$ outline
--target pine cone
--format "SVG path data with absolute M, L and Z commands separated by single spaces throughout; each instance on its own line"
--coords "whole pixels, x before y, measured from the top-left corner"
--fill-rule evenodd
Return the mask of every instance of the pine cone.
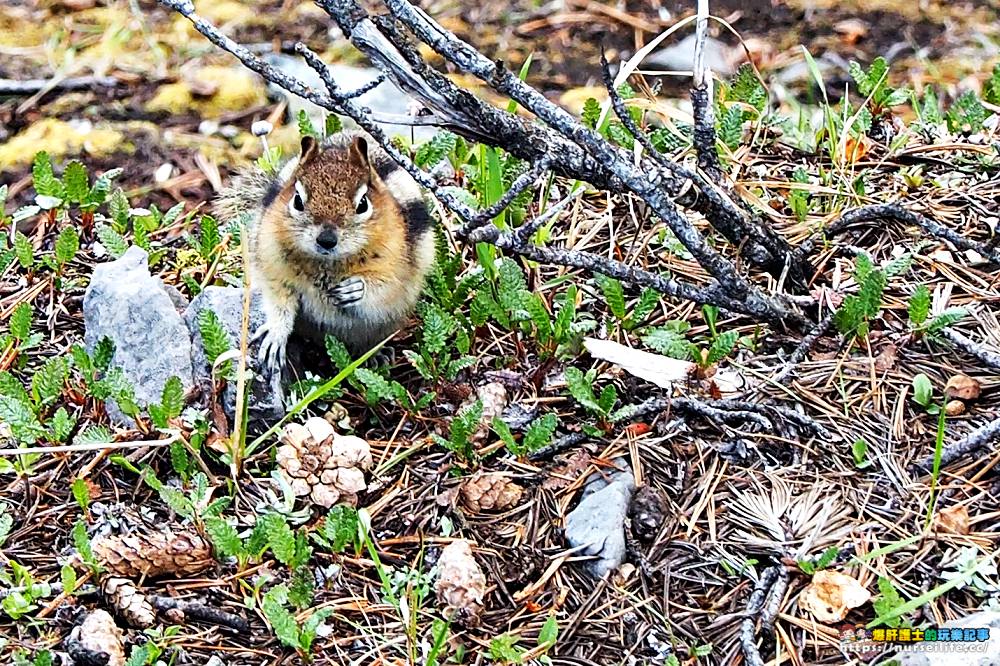
M 155 613 L 150 602 L 138 587 L 130 579 L 114 576 L 105 576 L 101 581 L 100 587 L 107 601 L 121 616 L 130 625 L 137 628 L 145 628 L 153 625 L 155 621 Z
M 283 445 L 278 449 L 276 457 L 280 472 L 298 497 L 308 496 L 312 502 L 327 509 L 340 501 L 356 506 L 358 493 L 367 489 L 363 472 L 372 466 L 370 447 L 366 441 L 358 437 L 338 435 L 325 419 L 314 417 L 301 424 L 288 424 L 282 435 Z
M 499 382 L 491 382 L 476 388 L 476 392 L 467 398 L 459 408 L 459 413 L 479 401 L 482 401 L 482 412 L 478 427 L 471 437 L 472 443 L 478 443 L 485 440 L 489 432 L 489 428 L 494 419 L 501 416 L 508 403 L 508 395 L 505 385 Z
M 74 628 L 65 644 L 74 663 L 100 663 L 109 666 L 124 666 L 126 662 L 122 633 L 109 613 L 101 609 L 97 609 L 88 614 L 80 625 Z
M 468 479 L 461 487 L 461 498 L 465 506 L 474 513 L 482 511 L 503 511 L 516 505 L 522 497 L 523 489 L 504 475 L 499 473 L 476 474 Z
M 210 544 L 193 530 L 189 529 L 179 532 L 168 530 L 129 535 L 101 537 L 93 542 L 93 550 L 98 563 L 111 573 L 128 577 L 154 577 L 166 574 L 177 575 L 189 575 L 197 573 L 214 563 Z
M 445 605 L 445 616 L 455 614 L 458 621 L 465 626 L 471 627 L 478 624 L 486 591 L 486 578 L 473 556 L 469 542 L 464 540 L 456 540 L 444 548 L 438 561 L 438 577 L 435 583 L 435 591 L 440 602 Z

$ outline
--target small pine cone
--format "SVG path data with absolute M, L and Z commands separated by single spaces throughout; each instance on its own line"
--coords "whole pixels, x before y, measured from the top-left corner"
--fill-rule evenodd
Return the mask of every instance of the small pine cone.
M 100 663 L 109 666 L 124 666 L 126 662 L 122 633 L 110 614 L 104 610 L 98 609 L 89 613 L 80 625 L 74 628 L 66 642 L 67 649 L 74 663 Z
M 460 495 L 464 506 L 474 513 L 485 511 L 504 511 L 518 504 L 523 494 L 523 489 L 504 475 L 499 473 L 476 474 L 468 479 L 461 487 Z
M 444 548 L 438 561 L 438 577 L 435 583 L 435 589 L 438 599 L 445 607 L 445 616 L 454 615 L 458 622 L 468 627 L 477 626 L 482 609 L 486 591 L 486 578 L 472 554 L 470 543 L 464 540 L 456 540 Z
M 372 466 L 370 447 L 366 441 L 358 437 L 338 435 L 326 419 L 316 417 L 308 419 L 304 424 L 290 424 L 282 434 L 282 444 L 276 455 L 279 471 L 298 497 L 309 497 L 312 503 L 327 508 L 339 502 L 357 505 L 357 494 L 367 489 L 363 472 Z
M 158 532 L 137 533 L 132 535 L 103 537 L 94 541 L 93 550 L 99 564 L 113 574 L 129 577 L 154 577 L 166 574 L 177 575 L 190 575 L 202 571 L 214 562 L 210 544 L 196 532 L 190 529 L 174 533 L 170 529 Z
M 460 406 L 459 411 L 466 409 L 477 401 L 482 401 L 482 412 L 476 432 L 472 434 L 471 439 L 476 443 L 484 441 L 489 433 L 489 428 L 495 418 L 501 416 L 509 401 L 506 387 L 501 382 L 491 382 L 476 388 L 476 392 L 472 395 Z
M 101 582 L 101 590 L 109 604 L 132 626 L 138 628 L 145 628 L 153 625 L 155 621 L 155 612 L 150 602 L 138 587 L 129 579 L 113 576 L 105 576 Z

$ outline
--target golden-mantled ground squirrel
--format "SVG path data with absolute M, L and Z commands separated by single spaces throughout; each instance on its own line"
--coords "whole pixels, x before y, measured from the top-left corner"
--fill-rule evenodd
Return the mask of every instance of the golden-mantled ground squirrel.
M 301 155 L 287 162 L 275 177 L 256 169 L 238 176 L 216 201 L 215 210 L 219 218 L 234 219 L 249 214 L 248 236 L 251 265 L 251 285 L 262 291 L 266 323 L 254 336 L 262 340 L 258 359 L 274 374 L 284 367 L 287 341 L 294 329 L 313 334 L 332 334 L 359 355 L 400 327 L 413 310 L 434 259 L 434 227 L 418 184 L 376 144 L 359 132 L 340 132 L 320 142 L 308 135 L 301 140 Z

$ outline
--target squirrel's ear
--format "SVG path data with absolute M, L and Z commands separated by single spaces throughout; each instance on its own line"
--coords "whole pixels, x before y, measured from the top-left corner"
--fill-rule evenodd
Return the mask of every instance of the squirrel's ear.
M 361 136 L 356 136 L 350 149 L 350 158 L 353 163 L 363 168 L 368 168 L 370 164 L 369 161 L 368 144 L 365 138 Z
M 318 152 L 318 143 L 315 138 L 309 135 L 306 135 L 302 137 L 300 146 L 301 150 L 299 165 L 307 164 L 312 161 Z

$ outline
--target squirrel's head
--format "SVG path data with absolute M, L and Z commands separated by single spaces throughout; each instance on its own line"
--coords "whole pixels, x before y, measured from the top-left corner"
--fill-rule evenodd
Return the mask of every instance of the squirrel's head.
M 355 255 L 368 245 L 371 228 L 380 216 L 389 212 L 392 201 L 370 163 L 367 140 L 358 135 L 345 145 L 321 146 L 312 136 L 304 136 L 301 142 L 301 154 L 297 162 L 290 165 L 293 169 L 274 205 L 286 207 L 289 222 L 287 230 L 298 247 L 304 253 L 335 261 Z

